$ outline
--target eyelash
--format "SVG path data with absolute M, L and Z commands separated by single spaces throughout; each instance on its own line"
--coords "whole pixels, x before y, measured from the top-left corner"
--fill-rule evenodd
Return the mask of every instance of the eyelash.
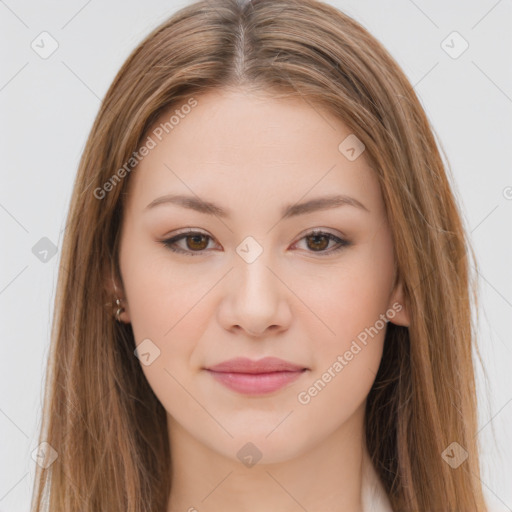
M 212 240 L 212 237 L 201 232 L 191 230 L 184 233 L 182 233 L 168 239 L 161 241 L 161 242 L 165 247 L 174 252 L 190 256 L 197 256 L 206 251 L 205 249 L 197 251 L 184 250 L 176 247 L 175 244 L 179 241 L 186 238 L 199 235 L 204 236 Z M 299 241 L 305 238 L 313 236 L 326 236 L 329 240 L 338 242 L 340 245 L 334 249 L 327 251 L 307 251 L 314 254 L 318 254 L 323 257 L 334 253 L 352 244 L 349 241 L 336 236 L 331 233 L 318 230 L 313 230 L 302 237 Z

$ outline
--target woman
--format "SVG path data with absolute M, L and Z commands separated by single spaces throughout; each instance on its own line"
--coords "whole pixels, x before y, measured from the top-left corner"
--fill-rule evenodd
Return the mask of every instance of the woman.
M 72 198 L 61 260 L 41 441 L 52 459 L 41 464 L 32 510 L 176 511 L 181 510 L 486 511 L 479 475 L 474 378 L 471 353 L 474 343 L 467 238 L 430 125 L 408 80 L 384 48 L 354 20 L 326 4 L 313 0 L 244 1 L 202 1 L 183 8 L 150 34 L 128 58 L 107 93 L 84 150 Z

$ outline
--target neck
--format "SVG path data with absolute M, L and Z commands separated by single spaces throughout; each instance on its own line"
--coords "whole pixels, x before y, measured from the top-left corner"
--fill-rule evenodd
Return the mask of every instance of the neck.
M 337 512 L 362 512 L 361 492 L 363 481 L 363 462 L 367 454 L 363 434 L 364 404 L 339 428 L 325 437 L 311 449 L 301 452 L 300 447 L 290 456 L 279 462 L 264 464 L 259 462 L 249 468 L 241 463 L 236 456 L 237 451 L 246 443 L 246 439 L 233 440 L 233 455 L 221 453 L 212 446 L 206 446 L 181 427 L 172 417 L 168 415 L 168 426 L 171 451 L 171 491 L 167 512 L 206 512 L 210 511 L 265 512 L 269 510 L 278 510 L 284 512 L 322 511 Z

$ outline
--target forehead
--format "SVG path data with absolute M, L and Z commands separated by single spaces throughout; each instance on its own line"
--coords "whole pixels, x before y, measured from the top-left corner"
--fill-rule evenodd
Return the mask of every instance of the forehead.
M 344 123 L 327 111 L 300 98 L 280 97 L 237 91 L 215 90 L 183 101 L 182 105 L 177 104 L 161 115 L 148 132 L 153 148 L 142 160 L 131 177 L 135 201 L 145 201 L 144 206 L 157 196 L 168 192 L 207 194 L 209 199 L 223 198 L 223 192 L 240 197 L 257 196 L 259 200 L 269 202 L 275 197 L 299 200 L 305 194 L 314 195 L 336 192 L 367 197 L 366 202 L 379 202 L 380 192 L 376 178 L 365 158 L 364 151 L 358 158 L 350 160 L 342 151 L 354 135 Z

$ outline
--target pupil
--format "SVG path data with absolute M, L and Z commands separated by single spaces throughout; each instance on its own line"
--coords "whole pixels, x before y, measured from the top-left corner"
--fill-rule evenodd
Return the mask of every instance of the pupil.
M 195 235 L 189 237 L 189 241 L 191 239 L 195 240 L 191 243 L 193 244 L 197 243 L 200 244 L 200 247 L 198 247 L 194 245 L 191 247 L 190 248 L 190 243 L 189 245 L 189 248 L 201 249 L 205 247 L 203 247 L 201 246 L 201 242 L 197 240 L 205 239 L 205 235 Z
M 325 248 L 326 237 L 323 235 L 313 235 L 310 237 L 307 238 L 312 238 L 316 240 L 315 243 L 316 248 L 318 248 L 318 239 L 323 239 L 324 242 L 320 248 L 323 249 Z M 328 245 L 328 240 L 327 243 Z

